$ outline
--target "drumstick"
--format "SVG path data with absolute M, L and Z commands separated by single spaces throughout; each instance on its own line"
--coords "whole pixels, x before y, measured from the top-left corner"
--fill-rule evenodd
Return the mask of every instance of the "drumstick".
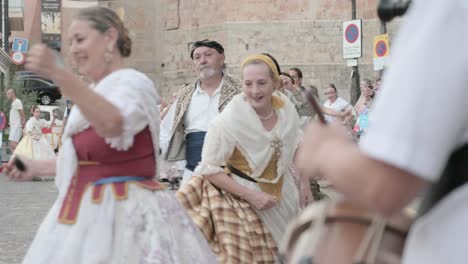
M 307 99 L 309 103 L 316 112 L 318 116 L 320 123 L 323 123 L 321 124 L 326 125 L 326 122 L 323 114 L 319 105 L 315 99 L 314 95 L 313 95 L 311 90 L 308 90 L 305 94 Z

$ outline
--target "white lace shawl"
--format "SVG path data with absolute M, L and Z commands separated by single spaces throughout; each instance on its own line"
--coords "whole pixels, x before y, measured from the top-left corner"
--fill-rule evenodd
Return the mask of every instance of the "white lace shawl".
M 259 182 L 276 183 L 280 177 L 284 175 L 293 161 L 294 155 L 300 140 L 299 123 L 299 118 L 294 106 L 285 95 L 278 93 L 274 93 L 275 96 L 279 96 L 285 103 L 283 107 L 277 110 L 278 122 L 271 131 L 267 131 L 263 126 L 260 119 L 251 105 L 247 102 L 244 94 L 240 94 L 234 97 L 224 110 L 212 123 L 207 133 L 202 153 L 202 160 L 195 170 L 193 175 L 210 175 L 223 172 L 222 166 L 231 156 L 235 148 L 238 148 L 248 162 L 252 172 L 250 176 Z M 277 176 L 274 180 L 259 179 L 273 156 L 274 148 L 272 145 L 276 138 L 281 141 L 281 155 L 278 161 Z
M 120 69 L 110 74 L 103 79 L 96 85 L 91 85 L 90 89 L 101 95 L 119 109 L 123 117 L 123 131 L 120 136 L 111 138 L 105 138 L 106 142 L 113 148 L 122 151 L 129 149 L 133 144 L 134 136 L 148 126 L 152 135 L 154 149 L 156 162 L 157 162 L 159 148 L 158 144 L 160 115 L 158 106 L 159 97 L 152 81 L 145 75 L 133 69 Z M 78 161 L 75 149 L 72 140 L 72 136 L 88 128 L 90 124 L 83 116 L 78 106 L 75 105 L 69 116 L 62 140 L 62 146 L 57 161 L 56 184 L 59 190 L 59 195 L 64 196 L 68 188 L 71 179 L 77 169 Z M 159 175 L 156 170 L 155 175 Z

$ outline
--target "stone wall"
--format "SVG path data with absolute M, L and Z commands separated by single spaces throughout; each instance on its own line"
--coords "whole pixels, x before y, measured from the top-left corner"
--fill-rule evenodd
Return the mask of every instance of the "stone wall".
M 239 64 L 244 57 L 252 53 L 267 52 L 275 56 L 285 71 L 292 66 L 301 68 L 304 73 L 304 84 L 325 88 L 328 83 L 335 83 L 344 98 L 349 99 L 350 77 L 351 70 L 342 58 L 342 22 L 351 19 L 351 1 L 339 0 L 239 0 L 235 1 L 217 0 L 141 0 L 137 1 L 116 0 L 112 1 L 96 1 L 97 4 L 108 6 L 124 13 L 125 21 L 131 32 L 134 42 L 133 56 L 128 60 L 128 66 L 134 67 L 148 74 L 157 84 L 158 90 L 165 98 L 185 84 L 193 81 L 196 77 L 193 71 L 189 55 L 190 44 L 197 40 L 208 39 L 216 40 L 224 45 L 226 53 L 227 72 L 239 76 Z M 359 71 L 362 78 L 375 78 L 378 74 L 373 71 L 372 61 L 373 55 L 373 37 L 379 33 L 380 24 L 376 16 L 377 0 L 359 0 L 357 7 L 357 17 L 363 19 L 363 58 L 359 60 Z M 389 23 L 388 28 L 391 40 L 400 22 Z

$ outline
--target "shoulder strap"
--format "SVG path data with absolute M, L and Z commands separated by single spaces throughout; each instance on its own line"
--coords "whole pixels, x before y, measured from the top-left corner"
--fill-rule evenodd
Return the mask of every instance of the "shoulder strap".
M 462 147 L 458 149 L 451 155 L 443 172 L 438 182 L 431 185 L 423 200 L 423 201 L 419 210 L 419 215 L 421 216 L 427 212 L 444 197 L 454 190 L 468 182 L 468 143 Z

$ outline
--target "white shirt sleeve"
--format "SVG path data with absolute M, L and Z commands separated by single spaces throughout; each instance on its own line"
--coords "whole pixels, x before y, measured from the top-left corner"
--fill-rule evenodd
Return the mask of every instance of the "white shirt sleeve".
M 16 102 L 16 109 L 19 110 L 23 110 L 23 105 L 21 101 L 19 100 L 14 101 Z
M 25 127 L 25 132 L 30 133 L 32 133 L 34 130 L 34 128 L 36 124 L 39 121 L 35 120 L 37 119 L 31 118 L 26 122 Z
M 382 91 L 378 96 L 374 105 L 372 121 L 369 125 L 368 133 L 361 140 L 361 149 L 371 157 L 408 171 L 430 181 L 437 181 L 450 154 L 466 140 L 466 133 L 468 126 L 468 113 L 465 108 L 468 101 L 468 53 L 464 50 L 468 45 L 468 34 L 464 34 L 468 26 L 468 7 L 462 0 L 430 1 L 417 0 L 413 2 L 406 21 L 396 41 L 392 63 L 383 83 Z
M 172 134 L 172 129 L 175 117 L 175 112 L 177 104 L 177 100 L 173 103 L 172 103 L 165 117 L 161 122 L 160 127 L 160 146 L 162 153 L 166 153 L 169 146 L 170 141 Z
M 233 139 L 228 136 L 221 126 L 214 122 L 210 127 L 206 135 L 205 140 L 203 147 L 202 154 L 202 159 L 200 163 L 196 168 L 193 175 L 201 175 L 201 176 L 217 174 L 217 173 L 221 173 L 225 170 L 220 166 L 224 166 L 226 161 L 230 158 L 233 152 L 235 147 L 235 143 Z
M 121 73 L 129 76 L 123 76 L 117 81 L 113 83 L 112 92 L 105 95 L 105 98 L 120 110 L 123 118 L 123 131 L 121 135 L 113 138 L 106 138 L 106 142 L 118 150 L 125 150 L 133 145 L 134 136 L 140 132 L 149 125 L 149 120 L 145 110 L 147 106 L 143 104 L 150 102 L 154 103 L 154 107 L 157 108 L 156 99 L 147 98 L 148 94 L 145 90 L 151 89 L 155 89 L 151 81 L 142 78 L 139 74 L 129 73 Z M 152 87 L 148 87 L 149 84 Z

